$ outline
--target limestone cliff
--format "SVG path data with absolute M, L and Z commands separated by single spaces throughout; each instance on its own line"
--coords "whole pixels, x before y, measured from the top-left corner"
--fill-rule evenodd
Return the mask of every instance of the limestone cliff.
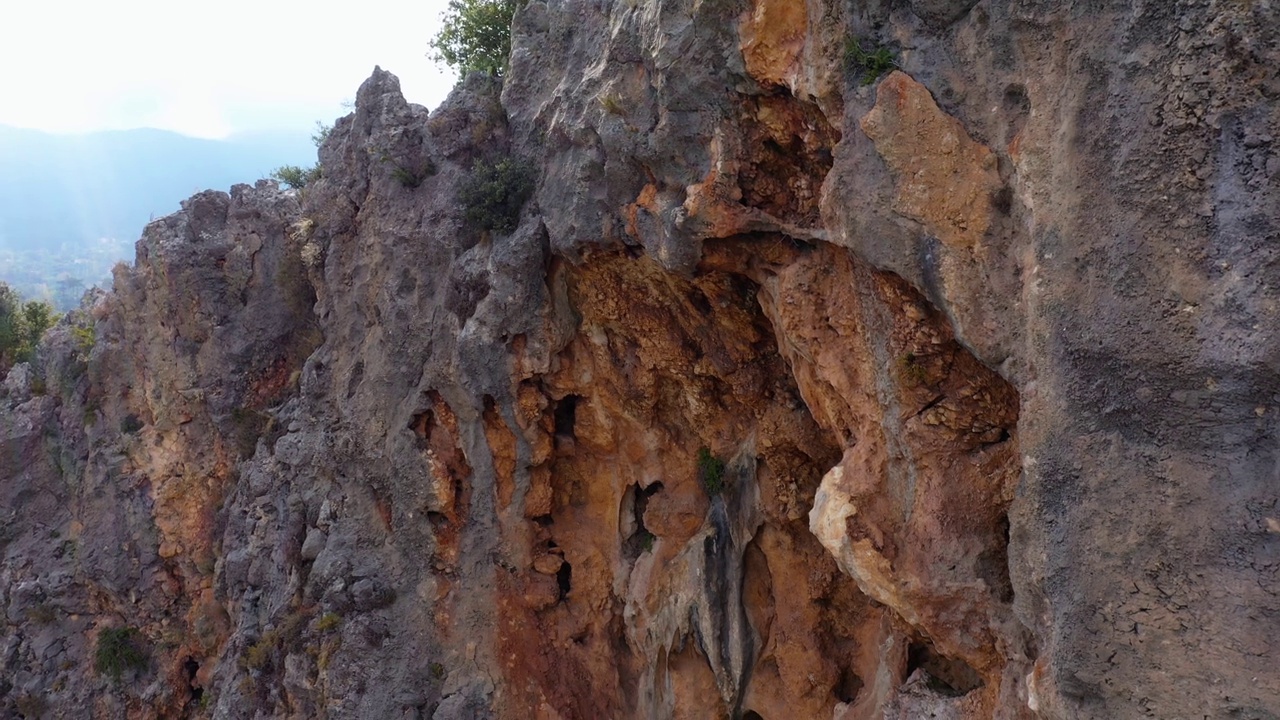
M 12 717 L 413 718 L 1280 718 L 1280 676 L 1274 671 L 1280 535 L 1276 490 L 1280 287 L 1280 11 L 1269 0 L 1146 2 L 726 0 L 532 1 L 515 18 L 511 71 L 503 83 L 472 76 L 434 113 L 404 101 L 394 76 L 377 69 L 319 151 L 324 178 L 298 193 L 265 182 L 197 195 L 144 232 L 134 265 L 47 335 L 33 365 L 15 368 L 0 390 L 0 608 L 0 712 Z M 513 230 L 480 228 L 458 188 L 505 158 L 538 178 Z M 892 49 L 896 67 L 877 78 L 846 58 L 850 42 Z

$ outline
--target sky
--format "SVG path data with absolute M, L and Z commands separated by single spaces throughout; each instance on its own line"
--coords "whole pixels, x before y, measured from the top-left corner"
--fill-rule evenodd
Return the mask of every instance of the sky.
M 327 123 L 349 111 L 343 108 L 376 65 L 399 76 L 406 99 L 434 109 L 454 84 L 453 72 L 427 58 L 430 40 L 438 31 L 447 0 L 370 0 L 330 4 L 309 0 L 219 0 L 215 3 L 186 0 L 15 0 L 0 11 L 0 124 L 64 133 L 149 127 L 215 139 L 246 133 L 311 130 L 317 120 Z

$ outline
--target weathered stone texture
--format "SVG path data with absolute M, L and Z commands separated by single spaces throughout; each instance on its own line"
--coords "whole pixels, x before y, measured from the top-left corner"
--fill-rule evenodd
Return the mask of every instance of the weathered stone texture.
M 475 75 L 434 112 L 404 101 L 394 75 L 377 69 L 319 151 L 325 177 L 299 193 L 267 183 L 199 194 L 145 231 L 134 265 L 48 334 L 32 366 L 18 366 L 0 386 L 0 714 L 55 717 L 604 718 L 1276 718 L 1280 692 L 1273 647 L 1280 510 L 1276 509 L 1277 287 L 1274 247 L 1280 239 L 1280 12 L 1270 2 L 865 2 L 532 0 L 517 16 L 506 85 Z M 457 193 L 477 164 L 507 157 L 530 163 L 539 181 L 511 234 L 470 227 Z M 150 661 L 115 683 L 92 670 L 100 628 L 135 626 Z M 868 86 L 843 55 L 848 39 L 894 49 L 896 68 Z

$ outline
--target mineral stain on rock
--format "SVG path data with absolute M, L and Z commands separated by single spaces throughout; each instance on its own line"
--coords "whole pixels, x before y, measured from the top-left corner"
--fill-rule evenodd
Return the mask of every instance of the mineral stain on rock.
M 1275 371 L 1278 278 L 1268 250 L 1280 225 L 1275 151 L 1279 26 L 1268 3 L 1161 5 L 964 2 L 530 2 L 516 15 L 511 66 L 502 83 L 474 74 L 435 112 L 404 101 L 396 77 L 377 68 L 319 150 L 324 177 L 300 195 L 265 182 L 198 194 L 144 231 L 135 264 L 46 335 L 33 363 L 12 369 L 0 390 L 0 605 L 0 715 L 20 717 L 639 718 L 1097 718 L 1272 717 L 1280 699 L 1271 638 L 1276 610 Z M 476 229 L 457 191 L 485 162 L 526 161 L 538 182 L 508 232 Z M 118 683 L 91 672 L 102 628 L 133 628 L 147 659 Z M 868 88 L 843 63 L 851 37 L 893 47 L 896 69 Z M 408 189 L 391 166 L 435 168 Z

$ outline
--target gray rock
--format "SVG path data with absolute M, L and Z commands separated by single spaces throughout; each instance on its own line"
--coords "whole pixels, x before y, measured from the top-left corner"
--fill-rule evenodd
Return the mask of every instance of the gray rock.
M 327 536 L 323 531 L 316 528 L 310 528 L 302 545 L 300 553 L 301 559 L 305 561 L 312 561 L 316 559 L 324 549 L 327 542 Z
M 351 585 L 350 592 L 355 607 L 358 611 L 366 612 L 385 607 L 395 601 L 395 590 L 371 578 L 362 578 Z
M 3 396 L 10 405 L 17 405 L 29 399 L 31 395 L 32 372 L 29 363 L 19 363 L 10 369 L 8 374 L 0 386 L 0 396 Z
M 601 427 L 622 427 L 651 456 L 712 429 L 682 426 L 680 377 L 656 407 L 633 407 L 644 392 L 593 386 L 615 360 L 633 380 L 654 360 L 622 330 L 647 321 L 646 340 L 665 329 L 638 294 L 613 325 L 579 333 L 590 271 L 618 261 L 662 287 L 731 278 L 741 305 L 680 297 L 680 311 L 704 316 L 717 353 L 687 337 L 680 365 L 728 398 L 761 355 L 789 347 L 776 318 L 758 315 L 749 338 L 720 338 L 722 312 L 759 313 L 773 289 L 742 271 L 777 273 L 819 247 L 862 267 L 857 308 L 833 305 L 821 322 L 838 325 L 852 315 L 884 336 L 884 357 L 840 358 L 877 393 L 891 390 L 903 361 L 891 354 L 893 321 L 932 304 L 970 356 L 1000 373 L 1020 395 L 1017 428 L 947 462 L 982 463 L 993 445 L 1016 440 L 1022 476 L 1009 506 L 1007 540 L 977 549 L 993 588 L 1008 579 L 1002 626 L 966 641 L 1001 654 L 978 692 L 999 717 L 1268 717 L 1280 703 L 1271 638 L 1277 603 L 1276 466 L 1280 211 L 1274 106 L 1280 29 L 1266 3 L 1151 5 L 949 1 L 806 3 L 802 35 L 777 42 L 769 77 L 742 54 L 746 5 L 732 2 L 531 2 L 517 16 L 506 84 L 473 74 L 433 113 L 405 101 L 394 75 L 376 68 L 318 153 L 325 177 L 299 194 L 266 181 L 198 194 L 144 231 L 134 264 L 47 334 L 32 365 L 13 369 L 0 393 L 0 495 L 0 594 L 8 622 L 0 640 L 0 715 L 16 715 L 14 690 L 44 689 L 55 715 L 117 717 L 144 707 L 158 718 L 189 713 L 189 680 L 167 684 L 189 655 L 219 718 L 286 716 L 483 718 L 525 716 L 528 696 L 564 717 L 669 716 L 757 711 L 746 705 L 802 677 L 825 714 L 840 702 L 878 704 L 866 714 L 960 716 L 979 696 L 954 697 L 901 675 L 922 629 L 865 599 L 851 579 L 815 561 L 811 582 L 883 619 L 883 666 L 864 679 L 853 671 L 872 654 L 825 652 L 811 667 L 788 667 L 771 624 L 832 611 L 831 598 L 776 592 L 761 548 L 817 542 L 765 512 L 778 503 L 804 518 L 818 479 L 797 471 L 790 497 L 762 497 L 726 516 L 699 551 L 613 536 L 642 520 L 610 513 L 592 555 L 535 578 L 530 566 L 592 493 L 543 442 L 576 412 L 581 436 L 558 444 L 588 458 Z M 882 88 L 842 74 L 845 40 L 874 37 L 900 49 L 896 63 L 993 156 L 1000 185 L 988 231 L 974 248 L 948 247 L 895 203 L 902 183 L 860 125 Z M 510 156 L 535 166 L 539 183 L 511 234 L 471 227 L 457 194 L 478 161 Z M 118 689 L 89 673 L 98 627 L 139 627 L 157 669 Z M 915 468 L 906 437 L 846 437 L 824 425 L 793 466 L 826 463 L 822 443 L 857 452 L 887 444 L 884 487 L 910 488 Z M 664 592 L 669 612 L 635 636 L 636 579 L 657 547 L 665 567 L 702 558 Z M 778 376 L 774 394 L 791 405 L 779 426 L 831 412 Z M 669 672 L 705 670 L 716 690 L 678 699 Z M 523 516 L 538 473 L 550 474 L 549 515 Z M 914 540 L 886 526 L 857 541 L 900 551 Z M 907 283 L 900 306 L 873 302 L 875 286 Z M 45 603 L 66 616 L 36 628 L 27 613 Z M 937 602 L 961 622 L 971 609 L 950 596 Z M 644 484 L 675 491 L 675 472 Z M 512 618 L 501 615 L 527 601 L 538 610 Z M 611 667 L 609 682 L 573 684 Z M 850 612 L 829 627 L 866 621 Z M 792 136 L 765 137 L 772 121 Z

